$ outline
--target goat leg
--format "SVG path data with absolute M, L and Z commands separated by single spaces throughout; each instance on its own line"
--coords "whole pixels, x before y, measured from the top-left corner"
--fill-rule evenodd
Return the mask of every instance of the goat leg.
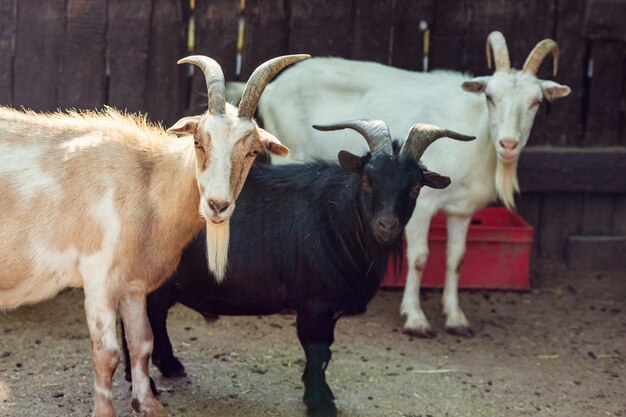
M 314 317 L 306 313 L 298 314 L 297 321 L 298 336 L 303 347 L 306 357 L 306 364 L 302 379 L 305 386 L 304 401 L 307 407 L 307 414 L 311 417 L 334 417 L 338 414 L 334 401 L 334 396 L 326 381 L 325 372 L 332 355 L 330 348 L 334 340 L 334 332 L 335 320 L 331 314 Z

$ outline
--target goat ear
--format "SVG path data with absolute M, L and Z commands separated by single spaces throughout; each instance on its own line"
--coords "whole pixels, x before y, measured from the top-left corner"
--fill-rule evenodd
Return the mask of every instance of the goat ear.
M 429 171 L 424 169 L 424 185 L 436 189 L 443 189 L 449 186 L 451 182 L 451 180 L 449 177 L 440 175 L 434 172 Z
M 184 135 L 191 134 L 191 135 L 195 134 L 200 118 L 200 116 L 191 116 L 189 117 L 185 117 L 179 120 L 171 127 L 166 131 L 174 133 Z
M 361 173 L 363 169 L 363 163 L 361 158 L 347 151 L 343 150 L 338 153 L 338 159 L 341 166 L 346 170 L 352 172 Z
M 571 93 L 571 89 L 568 86 L 559 84 L 555 82 L 547 80 L 541 80 L 540 84 L 543 92 L 544 97 L 549 101 L 560 98 L 565 97 Z
M 463 83 L 462 86 L 463 90 L 467 92 L 478 93 L 482 93 L 485 91 L 486 87 L 489 77 L 477 77 Z
M 259 136 L 262 143 L 268 153 L 279 156 L 285 156 L 289 155 L 290 151 L 286 146 L 282 145 L 280 141 L 273 135 L 262 128 L 258 128 Z

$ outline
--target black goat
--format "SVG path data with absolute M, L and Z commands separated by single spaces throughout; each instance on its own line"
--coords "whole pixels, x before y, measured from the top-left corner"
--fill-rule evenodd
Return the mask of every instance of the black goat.
M 297 310 L 297 334 L 306 354 L 306 366 L 302 377 L 305 387 L 304 399 L 309 415 L 336 416 L 333 392 L 325 381 L 325 370 L 330 360 L 336 320 L 341 316 L 362 313 L 375 294 L 384 275 L 390 251 L 398 248 L 401 234 L 412 213 L 421 187 L 445 188 L 450 182 L 449 178 L 428 171 L 418 164 L 419 158 L 429 144 L 443 135 L 466 141 L 474 138 L 428 125 L 414 125 L 401 151 L 391 140 L 387 126 L 383 122 L 360 120 L 316 127 L 321 130 L 355 129 L 365 137 L 372 152 L 360 158 L 344 150 L 338 154 L 340 164 L 319 161 L 307 164 L 272 166 L 257 164 L 252 167 L 237 203 L 237 208 L 231 220 L 230 267 L 225 280 L 219 285 L 209 277 L 205 259 L 206 246 L 203 236 L 198 236 L 186 249 L 174 276 L 148 297 L 148 313 L 154 336 L 153 362 L 166 377 L 184 375 L 184 367 L 173 354 L 166 327 L 168 308 L 179 302 L 209 318 L 219 315 L 267 315 L 290 309 Z

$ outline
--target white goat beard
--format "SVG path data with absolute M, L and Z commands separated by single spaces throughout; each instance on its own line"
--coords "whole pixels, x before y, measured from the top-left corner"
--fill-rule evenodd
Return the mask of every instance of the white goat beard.
M 499 158 L 497 161 L 495 181 L 496 190 L 499 198 L 508 209 L 513 210 L 515 207 L 515 202 L 514 197 L 515 193 L 519 192 L 519 188 L 517 176 L 517 170 L 518 160 L 508 163 L 503 163 Z
M 216 225 L 216 224 L 207 223 L 206 232 L 206 252 L 208 267 L 215 277 L 217 283 L 221 283 L 225 276 L 228 265 L 228 254 L 230 231 L 230 221 L 226 221 L 225 223 Z

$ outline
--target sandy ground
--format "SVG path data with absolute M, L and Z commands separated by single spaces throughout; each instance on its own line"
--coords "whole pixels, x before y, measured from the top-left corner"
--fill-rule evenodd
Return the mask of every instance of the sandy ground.
M 570 273 L 554 267 L 544 267 L 533 275 L 535 289 L 532 293 L 490 292 L 462 293 L 461 303 L 477 334 L 473 339 L 463 339 L 443 333 L 438 291 L 425 294 L 424 308 L 439 335 L 433 340 L 415 340 L 400 331 L 402 322 L 397 314 L 401 292 L 381 291 L 365 315 L 339 320 L 328 377 L 342 416 L 442 417 L 447 416 L 626 416 L 626 274 Z M 160 397 L 173 416 L 305 416 L 302 400 L 303 388 L 300 377 L 303 367 L 303 355 L 295 335 L 294 315 L 285 314 L 268 317 L 223 318 L 207 325 L 199 315 L 179 306 L 170 312 L 169 328 L 177 353 L 187 367 L 188 379 L 170 381 L 157 376 L 157 384 L 164 390 Z M 71 290 L 46 303 L 0 315 L 0 416 L 88 416 L 91 412 L 92 375 L 87 330 L 83 315 L 81 290 Z M 118 370 L 114 390 L 116 410 L 121 416 L 132 416 L 127 384 Z

